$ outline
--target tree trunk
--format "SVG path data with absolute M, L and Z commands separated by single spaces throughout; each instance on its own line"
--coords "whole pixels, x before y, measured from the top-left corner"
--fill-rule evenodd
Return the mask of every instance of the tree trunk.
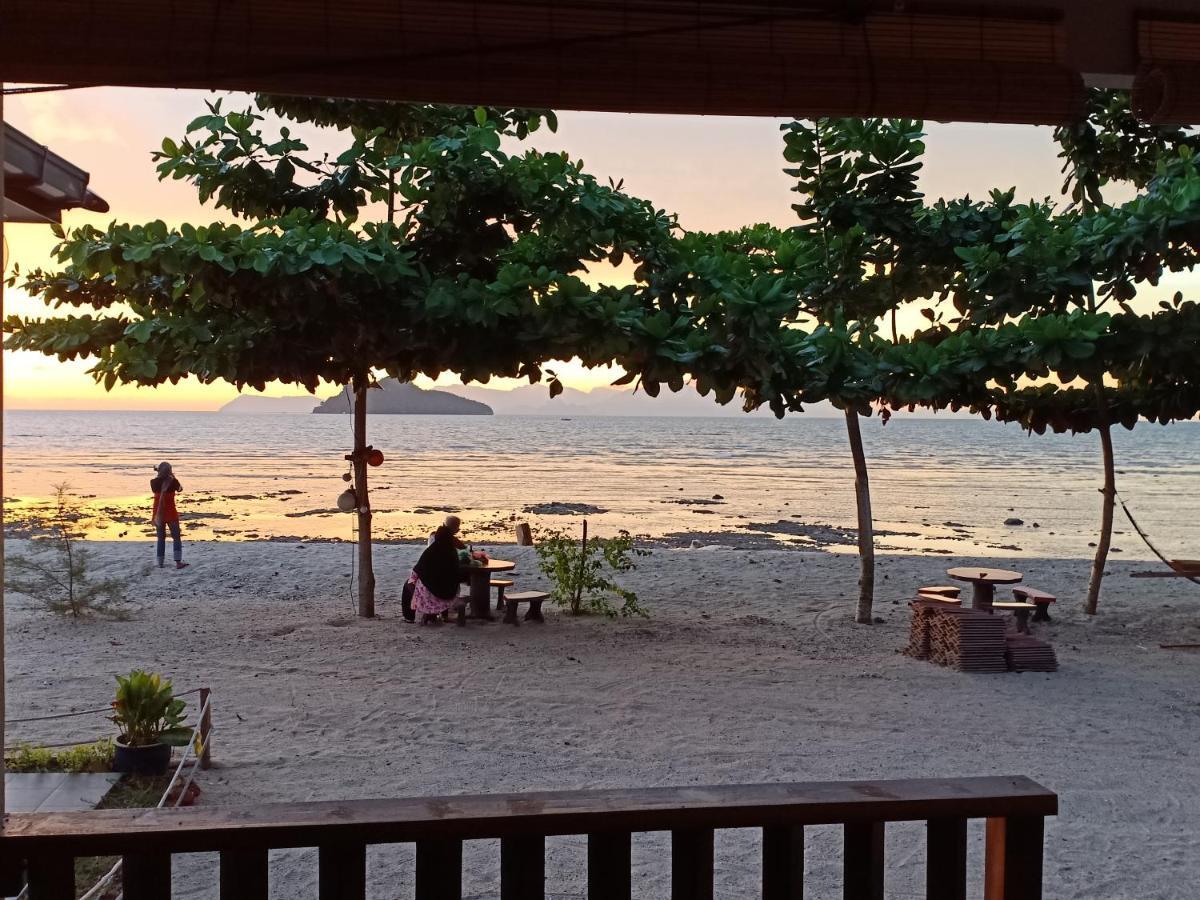
M 854 463 L 857 512 L 858 545 L 860 560 L 860 591 L 855 622 L 862 624 L 872 624 L 872 615 L 874 580 L 874 560 L 873 523 L 867 467 L 857 412 L 848 408 L 845 412 L 849 442 Z
M 361 376 L 353 380 L 354 401 L 353 427 L 354 433 L 353 464 L 355 493 L 357 498 L 358 532 L 357 538 L 358 568 L 358 616 L 363 617 L 375 617 L 374 598 L 375 582 L 372 559 L 371 526 L 372 515 L 369 502 L 368 483 L 368 467 L 366 456 L 367 377 Z
M 1085 606 L 1085 612 L 1090 615 L 1096 614 L 1101 586 L 1111 541 L 1115 502 L 1115 479 L 1114 458 L 1110 425 L 1105 423 L 1099 429 L 1102 444 L 1104 485 L 1101 492 L 1103 496 L 1101 528 L 1091 574 Z

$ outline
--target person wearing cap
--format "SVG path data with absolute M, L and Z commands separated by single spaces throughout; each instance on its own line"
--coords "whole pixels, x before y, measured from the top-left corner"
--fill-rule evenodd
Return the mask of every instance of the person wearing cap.
M 180 482 L 175 478 L 170 463 L 164 461 L 157 466 L 157 477 L 151 480 L 150 484 L 153 495 L 153 504 L 152 519 L 156 529 L 157 540 L 156 551 L 158 567 L 163 567 L 165 560 L 165 543 L 166 533 L 169 528 L 173 542 L 173 556 L 177 570 L 184 568 L 189 564 L 183 561 L 179 514 L 176 507 L 175 495 L 182 490 Z

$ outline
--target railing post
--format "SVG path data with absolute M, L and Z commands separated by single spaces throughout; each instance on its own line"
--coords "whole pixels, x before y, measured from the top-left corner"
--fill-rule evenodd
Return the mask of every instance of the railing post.
M 588 835 L 587 871 L 588 897 L 600 900 L 631 900 L 632 894 L 631 852 L 632 836 L 630 832 L 606 832 Z
M 74 859 L 70 857 L 46 857 L 38 856 L 28 859 L 26 868 L 28 891 L 28 900 L 75 900 L 75 872 Z
M 199 691 L 199 702 L 202 713 L 199 725 L 199 734 L 201 742 L 201 750 L 199 758 L 200 769 L 207 770 L 211 768 L 211 740 L 212 722 L 210 698 L 212 693 L 208 687 L 202 687 Z
M 462 841 L 448 840 L 433 840 L 416 842 L 416 897 L 420 900 L 462 900 Z
M 268 900 L 268 854 L 266 850 L 234 850 L 220 852 L 220 900 Z
M 170 900 L 171 886 L 171 858 L 169 854 L 158 853 L 154 854 L 128 854 L 123 857 L 122 865 L 123 895 L 124 900 Z
M 927 851 L 926 900 L 966 900 L 967 820 L 963 818 L 941 818 L 927 820 Z
M 318 900 L 364 900 L 366 892 L 366 847 L 362 844 L 332 844 L 319 846 Z
M 884 822 L 848 822 L 844 827 L 844 900 L 883 900 L 884 870 Z
M 671 857 L 672 873 L 672 900 L 713 900 L 713 885 L 714 833 L 712 829 L 680 829 L 672 831 L 672 853 Z
M 545 894 L 545 836 L 522 836 L 524 837 L 502 838 L 501 843 L 501 900 L 544 900 Z
M 802 826 L 772 826 L 763 828 L 763 873 L 762 900 L 802 900 L 804 876 L 804 830 Z
M 985 882 L 985 900 L 1041 900 L 1044 829 L 1044 819 L 1040 816 L 1013 816 L 1004 818 L 988 818 L 986 829 Z

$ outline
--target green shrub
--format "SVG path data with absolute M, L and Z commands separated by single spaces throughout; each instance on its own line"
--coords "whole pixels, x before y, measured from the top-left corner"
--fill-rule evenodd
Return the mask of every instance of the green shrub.
M 111 738 L 92 743 L 63 748 L 47 748 L 25 743 L 19 744 L 5 756 L 5 771 L 25 773 L 58 772 L 78 773 L 83 772 L 104 772 L 111 771 L 114 746 Z
M 586 521 L 581 541 L 557 531 L 539 537 L 536 548 L 541 571 L 549 577 L 553 585 L 552 599 L 575 615 L 586 613 L 597 613 L 609 616 L 649 616 L 640 605 L 636 593 L 619 585 L 611 576 L 636 569 L 630 556 L 646 556 L 649 552 L 635 547 L 632 536 L 623 530 L 614 538 L 588 538 Z M 620 600 L 620 606 L 614 605 L 613 599 Z

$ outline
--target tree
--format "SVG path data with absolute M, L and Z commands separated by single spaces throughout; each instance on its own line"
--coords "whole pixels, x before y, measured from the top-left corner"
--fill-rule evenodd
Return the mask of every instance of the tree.
M 1180 337 L 1194 334 L 1196 308 L 1178 293 L 1149 318 L 1137 314 L 1131 305 L 1141 283 L 1155 288 L 1164 272 L 1191 269 L 1196 263 L 1200 199 L 1193 154 L 1196 138 L 1179 129 L 1139 124 L 1128 111 L 1128 96 L 1117 92 L 1093 92 L 1086 121 L 1056 130 L 1073 205 L 1061 213 L 1050 202 L 1009 207 L 1001 229 L 984 241 L 957 251 L 966 262 L 966 286 L 955 299 L 973 323 L 995 323 L 1021 313 L 1059 313 L 1073 308 L 1097 315 L 1108 305 L 1120 311 L 1104 320 L 1103 334 L 1095 345 L 1081 343 L 1067 349 L 1077 363 L 1058 377 L 1063 384 L 1021 388 L 995 400 L 999 414 L 1041 428 L 1063 424 L 1073 430 L 1096 430 L 1101 440 L 1103 475 L 1101 525 L 1085 605 L 1086 612 L 1095 615 L 1111 539 L 1116 493 L 1111 427 L 1118 422 L 1131 429 L 1141 415 L 1161 421 L 1191 417 L 1188 387 L 1194 377 L 1191 355 L 1175 356 L 1167 349 Z M 1122 180 L 1143 192 L 1121 206 L 1106 202 L 1103 188 Z M 1046 407 L 1045 417 L 1035 413 L 1039 405 Z
M 879 320 L 888 318 L 895 341 L 897 307 L 925 292 L 919 261 L 906 246 L 915 238 L 916 213 L 922 198 L 916 184 L 924 148 L 920 123 L 910 120 L 823 119 L 784 124 L 784 158 L 795 166 L 784 171 L 797 180 L 794 189 L 803 199 L 792 206 L 802 222 L 796 227 L 792 272 L 799 280 L 794 318 L 814 320 L 820 327 L 848 329 L 869 357 Z M 827 386 L 826 397 L 843 410 L 854 467 L 860 573 L 856 622 L 871 624 L 874 592 L 874 536 L 867 463 L 858 419 L 872 414 L 872 401 L 878 393 L 872 365 L 863 364 L 855 376 Z
M 553 113 L 508 109 L 445 107 L 259 96 L 253 109 L 223 112 L 219 99 L 190 124 L 182 141 L 165 139 L 157 156 L 160 177 L 189 180 L 203 202 L 211 202 L 248 223 L 170 228 L 161 222 L 59 231 L 58 270 L 30 272 L 23 285 L 53 307 L 90 308 L 92 312 L 45 319 L 8 319 L 9 348 L 36 350 L 62 359 L 95 358 L 91 374 L 109 388 L 118 381 L 154 386 L 189 376 L 261 389 L 271 380 L 299 384 L 313 392 L 323 380 L 351 386 L 355 400 L 354 472 L 359 524 L 359 614 L 374 614 L 365 414 L 368 390 L 381 370 L 402 380 L 454 370 L 466 381 L 486 382 L 495 375 L 541 380 L 546 360 L 579 356 L 591 364 L 611 362 L 628 342 L 614 322 L 630 314 L 631 292 L 588 286 L 581 277 L 589 265 L 620 262 L 627 256 L 644 266 L 669 238 L 673 218 L 584 173 L 581 165 L 558 153 L 508 153 L 503 147 L 554 121 Z M 286 126 L 267 138 L 264 115 L 270 112 L 344 133 L 350 144 L 337 158 L 318 157 Z M 549 372 L 551 395 L 563 389 Z
M 86 545 L 86 534 L 95 524 L 67 483 L 54 484 L 54 500 L 45 522 L 45 531 L 34 536 L 34 553 L 9 556 L 6 562 L 5 582 L 7 588 L 42 602 L 52 611 L 78 619 L 91 613 L 118 619 L 127 618 L 123 605 L 129 582 L 122 578 L 96 579 L 90 572 L 90 556 Z

